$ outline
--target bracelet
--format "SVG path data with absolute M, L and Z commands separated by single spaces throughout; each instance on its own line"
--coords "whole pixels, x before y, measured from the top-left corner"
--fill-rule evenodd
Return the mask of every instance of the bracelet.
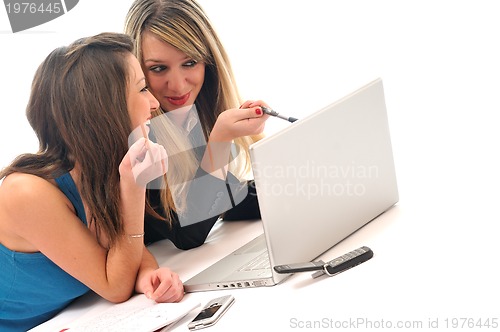
M 143 232 L 144 233 L 136 234 L 129 234 L 127 235 L 131 238 L 140 238 L 144 237 L 145 233 Z

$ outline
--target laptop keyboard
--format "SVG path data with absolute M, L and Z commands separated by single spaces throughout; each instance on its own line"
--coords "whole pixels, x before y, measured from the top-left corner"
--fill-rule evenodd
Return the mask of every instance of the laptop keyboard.
M 236 271 L 253 271 L 257 270 L 270 269 L 270 265 L 268 251 L 266 250 L 256 257 L 243 265 Z

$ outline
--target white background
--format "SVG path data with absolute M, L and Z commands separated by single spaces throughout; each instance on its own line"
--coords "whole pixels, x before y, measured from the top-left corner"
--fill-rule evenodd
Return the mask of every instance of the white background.
M 438 0 L 402 1 L 275 0 L 231 1 L 200 0 L 214 24 L 230 56 L 243 97 L 250 99 L 263 99 L 277 111 L 290 116 L 303 117 L 326 105 L 378 77 L 383 78 L 400 191 L 400 209 L 404 222 L 396 223 L 390 233 L 401 239 L 373 251 L 393 255 L 395 259 L 382 273 L 395 276 L 394 290 L 386 289 L 390 299 L 401 299 L 403 289 L 425 306 L 439 299 L 432 308 L 438 310 L 448 305 L 462 308 L 462 314 L 487 314 L 499 307 L 498 264 L 500 162 L 498 156 L 500 137 L 498 114 L 500 110 L 500 24 L 496 1 L 442 1 Z M 60 18 L 25 32 L 12 34 L 4 8 L 0 8 L 0 168 L 21 152 L 36 151 L 37 143 L 24 115 L 32 77 L 38 65 L 52 49 L 81 37 L 105 31 L 122 32 L 124 19 L 131 1 L 81 0 L 75 8 Z M 399 260 L 410 260 L 421 277 L 407 284 L 406 279 L 413 271 L 398 271 Z M 269 134 L 289 124 L 280 119 L 269 119 L 267 129 Z M 314 137 L 303 137 L 309 141 L 314 145 Z

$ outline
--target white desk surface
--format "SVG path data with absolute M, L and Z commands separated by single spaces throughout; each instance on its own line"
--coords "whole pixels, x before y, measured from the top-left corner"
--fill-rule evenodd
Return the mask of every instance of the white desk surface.
M 319 329 L 340 328 L 347 330 L 393 329 L 403 324 L 403 329 L 433 329 L 437 324 L 440 329 L 464 326 L 465 330 L 471 330 L 468 324 L 488 321 L 500 324 L 498 273 L 493 256 L 497 234 L 481 231 L 480 226 L 485 220 L 481 210 L 472 213 L 466 206 L 438 201 L 433 203 L 442 208 L 440 213 L 428 205 L 408 205 L 404 199 L 394 207 L 325 253 L 321 258 L 328 260 L 363 245 L 371 247 L 375 256 L 370 260 L 337 276 L 312 279 L 309 272 L 296 274 L 277 286 L 246 289 L 234 289 L 187 294 L 185 298 L 194 298 L 203 304 L 212 298 L 228 293 L 235 295 L 236 302 L 212 330 L 217 331 L 252 331 L 256 330 L 277 331 L 293 330 L 314 326 Z M 178 250 L 168 241 L 162 241 L 149 247 L 162 266 L 167 266 L 178 272 L 182 280 L 187 279 L 262 232 L 261 221 L 219 222 L 214 228 L 203 246 L 187 251 Z M 56 331 L 72 320 L 82 315 L 96 305 L 106 302 L 92 294 L 78 300 L 56 317 L 38 327 L 33 331 Z M 187 331 L 187 323 L 197 314 L 195 309 L 171 328 L 177 331 Z M 478 235 L 484 239 L 479 243 L 472 240 Z

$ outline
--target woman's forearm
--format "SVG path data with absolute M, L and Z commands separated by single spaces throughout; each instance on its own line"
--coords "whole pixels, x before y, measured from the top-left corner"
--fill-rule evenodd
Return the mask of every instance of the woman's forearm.
M 121 194 L 122 220 L 124 224 L 124 233 L 109 250 L 107 254 L 106 267 L 106 276 L 109 286 L 112 291 L 106 298 L 113 302 L 121 302 L 127 300 L 133 292 L 137 275 L 141 265 L 144 245 L 143 241 L 144 227 L 144 204 L 139 202 L 145 202 L 145 189 L 137 186 L 133 183 L 127 183 L 127 181 L 122 181 L 120 185 Z
M 145 293 L 144 285 L 145 285 L 143 278 L 147 277 L 148 273 L 159 268 L 159 266 L 155 258 L 149 251 L 145 246 L 143 249 L 143 253 L 141 262 L 137 276 L 135 287 L 135 291 L 138 293 Z
M 212 141 L 210 139 L 206 147 L 205 153 L 202 159 L 201 164 L 201 168 L 206 172 L 218 178 L 225 180 L 227 174 L 231 148 L 231 142 Z

